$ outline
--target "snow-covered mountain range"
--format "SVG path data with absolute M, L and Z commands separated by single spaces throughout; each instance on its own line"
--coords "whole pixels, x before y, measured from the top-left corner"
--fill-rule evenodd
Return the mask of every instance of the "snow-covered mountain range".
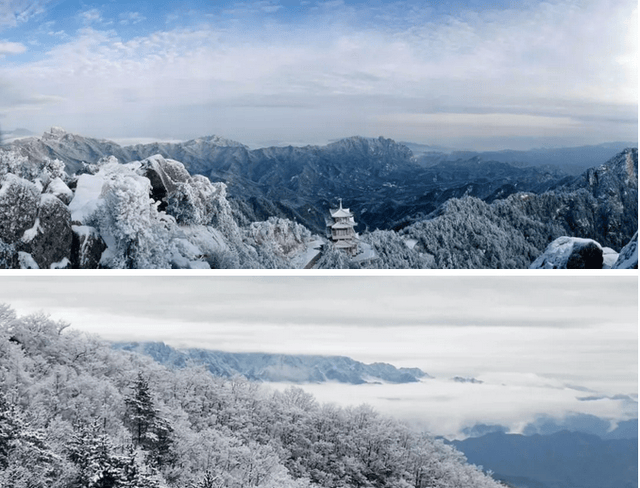
M 422 166 L 410 149 L 389 139 L 348 138 L 325 146 L 277 147 L 252 150 L 239 143 L 213 136 L 180 143 L 156 143 L 122 147 L 114 142 L 83 137 L 54 128 L 40 137 L 26 137 L 0 148 L 0 206 L 4 218 L 0 223 L 0 267 L 217 268 L 362 267 L 385 268 L 527 268 L 558 238 L 594 239 L 604 267 L 637 267 L 637 247 L 632 247 L 637 227 L 637 149 L 628 148 L 601 165 L 575 177 L 548 167 L 515 165 L 475 158 Z M 367 249 L 368 259 L 349 258 L 321 238 L 328 209 L 340 198 L 350 205 L 360 225 L 362 249 Z M 546 258 L 543 267 L 592 266 L 595 261 L 573 258 L 568 266 Z M 580 254 L 582 247 L 573 244 L 567 255 Z M 626 245 L 624 259 L 617 256 Z
M 131 343 L 114 343 L 113 348 L 148 355 L 161 364 L 178 368 L 190 365 L 203 365 L 215 376 L 230 377 L 240 375 L 254 381 L 309 383 L 319 383 L 331 381 L 352 384 L 358 384 L 382 382 L 393 383 L 405 383 L 418 382 L 422 378 L 430 378 L 428 374 L 417 368 L 398 368 L 386 363 L 367 364 L 342 356 L 294 355 L 258 353 L 233 353 L 201 349 L 178 350 L 160 342 L 135 342 Z
M 215 136 L 206 137 L 179 143 L 151 143 L 122 147 L 111 141 L 88 138 L 68 133 L 57 127 L 41 136 L 19 140 L 15 143 L 36 158 L 57 158 L 64 162 L 69 174 L 79 171 L 85 163 L 94 163 L 104 156 L 114 156 L 121 162 L 140 160 L 159 154 L 165 158 L 180 161 L 191 174 L 202 174 L 214 182 L 226 182 L 230 196 L 251 220 L 265 220 L 270 216 L 295 219 L 316 233 L 324 231 L 324 210 L 336 202 L 337 198 L 343 198 L 359 216 L 361 227 L 388 229 L 401 224 L 415 213 L 429 213 L 450 198 L 471 195 L 489 201 L 517 191 L 543 191 L 567 175 L 558 169 L 532 166 L 520 167 L 501 162 L 487 161 L 477 156 L 427 167 L 422 166 L 408 147 L 385 138 L 350 137 L 324 146 L 286 147 L 271 147 L 252 150 L 240 143 Z

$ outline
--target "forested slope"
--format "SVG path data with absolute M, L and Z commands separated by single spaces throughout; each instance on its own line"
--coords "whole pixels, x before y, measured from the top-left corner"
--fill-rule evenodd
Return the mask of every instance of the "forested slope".
M 363 240 L 371 245 L 381 258 L 378 262 L 363 264 L 374 267 L 403 268 L 526 268 L 558 237 L 569 236 L 594 239 L 603 246 L 610 247 L 618 252 L 627 245 L 637 231 L 638 223 L 638 149 L 628 149 L 598 167 L 589 170 L 573 180 L 544 193 L 516 193 L 489 203 L 471 196 L 450 199 L 428 219 L 416 222 L 398 232 L 388 231 L 376 231 L 362 236 Z M 327 268 L 354 265 L 328 255 L 321 265 Z M 414 243 L 410 249 L 407 245 L 408 241 Z
M 104 487 L 178 487 L 201 488 L 224 487 L 391 487 L 492 488 L 501 486 L 467 463 L 459 452 L 425 435 L 411 432 L 407 427 L 364 406 L 348 408 L 320 404 L 298 387 L 278 393 L 238 378 L 232 380 L 214 377 L 203 368 L 169 370 L 138 354 L 115 351 L 100 340 L 67 329 L 67 325 L 37 314 L 18 318 L 11 308 L 2 304 L 0 312 L 0 484 L 4 488 Z

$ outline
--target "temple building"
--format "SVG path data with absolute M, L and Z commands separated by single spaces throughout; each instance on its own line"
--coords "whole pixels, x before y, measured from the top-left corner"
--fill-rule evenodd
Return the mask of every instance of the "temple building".
M 358 251 L 358 244 L 357 235 L 354 229 L 356 225 L 353 214 L 349 210 L 342 207 L 342 200 L 341 198 L 339 208 L 335 209 L 330 209 L 330 219 L 327 220 L 327 237 L 333 241 L 336 248 L 344 250 L 348 254 L 352 256 L 356 255 Z

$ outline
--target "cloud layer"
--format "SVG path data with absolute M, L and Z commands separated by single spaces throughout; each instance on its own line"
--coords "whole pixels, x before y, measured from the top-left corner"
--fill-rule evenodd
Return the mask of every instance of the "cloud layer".
M 231 351 L 245 351 L 347 355 L 366 362 L 385 361 L 401 366 L 417 366 L 436 376 L 475 375 L 496 371 L 527 372 L 558 377 L 609 394 L 621 393 L 637 376 L 637 280 L 630 278 L 599 278 L 449 277 L 226 277 L 146 278 L 142 277 L 89 279 L 32 277 L 28 279 L 4 278 L 0 295 L 23 312 L 43 309 L 81 329 L 96 333 L 112 340 L 162 340 L 176 346 L 201 347 Z

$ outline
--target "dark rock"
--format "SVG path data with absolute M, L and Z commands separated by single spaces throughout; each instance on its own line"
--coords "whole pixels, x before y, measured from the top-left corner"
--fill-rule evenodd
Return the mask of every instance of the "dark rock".
M 99 233 L 95 228 L 87 226 L 82 226 L 72 225 L 72 235 L 71 260 L 73 268 L 88 269 L 95 269 L 99 268 L 100 260 L 103 252 L 107 247 Z
M 36 224 L 37 228 L 32 232 L 23 236 L 19 246 L 21 250 L 29 253 L 41 269 L 50 268 L 53 264 L 57 267 L 66 267 L 70 265 L 70 253 L 72 241 L 71 220 L 71 213 L 65 204 L 55 196 L 48 194 L 43 194 L 39 205 Z
M 566 268 L 569 269 L 602 269 L 603 261 L 603 253 L 602 248 L 592 241 L 585 244 L 574 243 L 572 251 L 567 261 Z
M 151 184 L 151 197 L 156 201 L 161 202 L 159 206 L 159 210 L 165 210 L 167 206 L 167 196 L 171 193 L 178 191 L 180 184 L 189 180 L 190 176 L 188 172 L 182 164 L 176 161 L 164 159 L 162 156 L 157 155 L 142 161 L 140 170 L 141 174 L 149 180 Z
M 33 227 L 36 220 L 40 198 L 40 192 L 35 184 L 11 174 L 7 174 L 0 190 L 0 240 L 9 244 L 14 243 L 20 239 L 26 230 Z

